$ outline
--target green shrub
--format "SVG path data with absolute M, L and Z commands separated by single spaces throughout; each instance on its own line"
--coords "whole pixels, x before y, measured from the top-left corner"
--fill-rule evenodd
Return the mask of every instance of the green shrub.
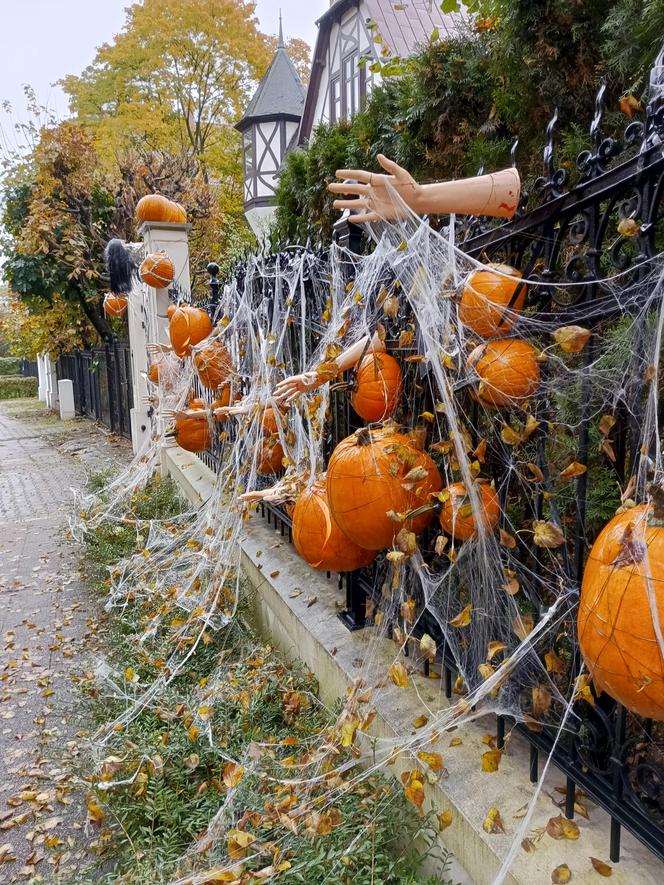
M 19 358 L 9 357 L 0 357 L 0 376 L 15 376 L 20 374 L 21 361 Z
M 0 400 L 36 397 L 38 388 L 38 379 L 31 377 L 26 377 L 11 375 L 0 376 Z

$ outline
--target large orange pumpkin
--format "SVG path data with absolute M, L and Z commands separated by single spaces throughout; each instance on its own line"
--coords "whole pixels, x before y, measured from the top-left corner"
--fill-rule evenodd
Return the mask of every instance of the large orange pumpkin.
M 478 521 L 472 507 L 471 500 L 463 483 L 459 482 L 451 485 L 445 490 L 448 494 L 442 506 L 439 516 L 441 526 L 444 531 L 458 541 L 464 541 L 476 535 Z M 481 501 L 482 522 L 485 528 L 490 531 L 494 529 L 498 523 L 500 515 L 500 507 L 496 490 L 485 483 L 474 486 Z
M 158 222 L 171 222 L 174 211 L 174 205 L 169 199 L 162 195 L 158 194 L 150 194 L 141 198 L 136 206 L 135 212 L 137 219 L 141 222 L 151 221 Z
M 194 352 L 193 361 L 201 384 L 208 389 L 215 390 L 219 388 L 223 382 L 227 380 L 233 368 L 230 355 L 221 342 L 214 339 L 204 340 Z
M 178 308 L 179 307 L 175 304 L 170 303 L 167 309 L 167 317 L 169 321 L 171 320 L 173 315 Z
M 508 265 L 490 264 L 486 268 L 474 271 L 466 281 L 459 305 L 459 319 L 467 327 L 480 336 L 488 338 L 508 332 L 514 324 L 516 314 L 522 311 L 526 296 L 526 287 L 520 283 L 521 273 Z
M 258 443 L 259 447 L 258 457 L 257 472 L 262 475 L 279 473 L 283 468 L 283 462 L 284 452 L 281 443 L 277 434 L 273 434 Z
M 187 214 L 185 208 L 179 203 L 171 201 L 171 217 L 170 219 L 171 223 L 178 223 L 182 224 L 186 223 L 187 219 Z
M 139 269 L 139 274 L 142 281 L 147 285 L 157 288 L 167 288 L 174 280 L 174 264 L 164 251 L 160 252 L 152 253 L 145 258 Z
M 352 571 L 370 564 L 375 558 L 376 552 L 363 549 L 356 544 L 343 533 L 331 515 L 327 498 L 326 482 L 323 478 L 309 488 L 303 490 L 296 501 L 292 517 L 293 542 L 299 554 L 312 567 L 320 570 L 340 572 Z
M 177 420 L 175 424 L 175 438 L 179 447 L 191 452 L 200 452 L 209 449 L 211 445 L 211 439 L 208 421 L 204 415 L 192 417 L 185 417 Z
M 426 453 L 413 448 L 407 437 L 386 429 L 371 430 L 363 428 L 340 442 L 330 457 L 327 474 L 327 490 L 330 509 L 341 530 L 358 545 L 369 550 L 378 550 L 391 546 L 403 523 L 392 519 L 387 512 L 404 513 L 430 502 L 430 494 L 441 489 L 441 478 L 433 461 Z M 431 520 L 433 512 L 427 512 L 410 521 L 407 528 L 416 533 L 421 532 Z
M 397 408 L 402 390 L 402 373 L 398 362 L 387 353 L 369 353 L 361 360 L 356 370 L 356 388 L 351 397 L 352 406 L 358 416 L 368 422 L 378 422 L 392 416 Z
M 205 310 L 184 304 L 180 306 L 174 311 L 169 324 L 169 335 L 173 349 L 178 356 L 183 357 L 189 354 L 192 346 L 201 342 L 210 334 L 212 327 L 209 316 Z
M 114 293 L 109 293 L 105 295 L 103 303 L 103 309 L 107 316 L 116 317 L 121 317 L 126 313 L 128 305 L 128 300 L 126 296 Z
M 280 421 L 278 421 L 274 408 L 271 406 L 267 406 L 261 411 L 260 422 L 261 431 L 265 434 L 274 434 L 278 432 L 279 426 L 283 426 L 284 420 L 285 420 L 284 416 L 280 412 Z
M 537 390 L 540 382 L 540 374 L 536 351 L 528 342 L 514 338 L 504 338 L 489 341 L 475 348 L 467 359 L 467 369 L 474 369 L 480 380 L 475 395 L 479 402 L 491 408 L 503 408 L 521 404 Z
M 641 505 L 615 516 L 600 533 L 589 554 L 582 583 L 578 615 L 578 630 L 579 642 L 586 664 L 596 686 L 639 715 L 664 721 L 664 660 L 654 625 L 649 596 L 649 585 L 657 612 L 660 634 L 664 633 L 664 521 L 655 517 L 651 506 Z

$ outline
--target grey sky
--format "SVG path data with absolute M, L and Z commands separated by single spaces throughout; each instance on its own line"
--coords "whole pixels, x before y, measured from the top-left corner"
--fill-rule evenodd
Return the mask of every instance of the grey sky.
M 40 104 L 46 104 L 63 117 L 67 109 L 65 97 L 53 84 L 64 75 L 78 73 L 93 60 L 96 46 L 109 41 L 123 26 L 125 9 L 131 0 L 0 0 L 0 101 L 8 100 L 14 108 L 13 121 L 0 108 L 0 125 L 5 138 L 11 138 L 12 122 L 25 119 L 26 114 L 23 84 L 34 86 Z M 315 21 L 329 5 L 328 0 L 257 0 L 257 14 L 263 31 L 276 34 L 280 6 L 283 14 L 285 36 L 300 36 L 313 46 L 316 32 Z

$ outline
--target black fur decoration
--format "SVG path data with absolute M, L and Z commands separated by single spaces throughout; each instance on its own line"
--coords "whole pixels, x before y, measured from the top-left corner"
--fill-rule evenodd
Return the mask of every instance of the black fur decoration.
M 110 279 L 110 292 L 127 295 L 131 292 L 134 279 L 138 277 L 138 268 L 122 240 L 113 239 L 108 242 L 105 251 L 105 259 Z

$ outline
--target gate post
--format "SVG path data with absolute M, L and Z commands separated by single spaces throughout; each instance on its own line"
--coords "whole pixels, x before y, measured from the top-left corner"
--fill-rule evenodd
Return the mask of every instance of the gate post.
M 37 357 L 38 383 L 38 399 L 42 402 L 46 402 L 47 380 L 46 375 L 45 356 L 42 354 L 38 354 Z
M 140 450 L 152 432 L 152 409 L 143 402 L 150 392 L 147 381 L 148 363 L 146 343 L 169 344 L 167 310 L 169 303 L 168 288 L 158 289 L 141 284 L 135 285 L 129 297 L 128 323 L 131 358 L 133 405 L 131 412 L 131 434 L 134 454 Z M 175 272 L 175 282 L 183 294 L 190 295 L 190 285 L 188 234 L 191 225 L 160 222 L 146 222 L 139 228 L 146 254 L 162 250 L 167 253 L 173 263 Z

